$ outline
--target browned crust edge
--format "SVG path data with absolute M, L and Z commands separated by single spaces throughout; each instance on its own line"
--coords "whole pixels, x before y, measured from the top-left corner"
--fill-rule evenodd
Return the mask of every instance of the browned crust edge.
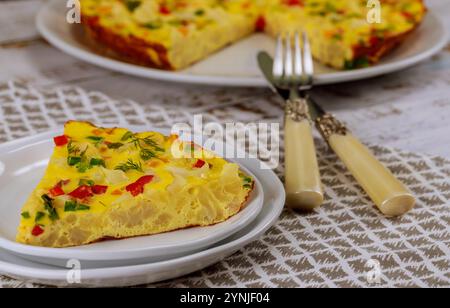
M 101 25 L 100 21 L 98 16 L 90 16 L 82 15 L 82 23 L 88 39 L 92 41 L 92 46 L 99 51 L 98 47 L 98 43 L 107 48 L 106 52 L 112 52 L 114 57 L 130 63 L 166 70 L 175 70 L 168 58 L 168 53 L 167 48 L 160 44 L 149 42 L 134 36 L 122 36 Z M 159 62 L 155 62 L 148 54 L 148 50 L 153 50 L 158 56 Z
M 171 230 L 163 232 L 157 233 L 146 234 L 129 237 L 123 237 L 119 238 L 113 237 L 104 237 L 95 241 L 81 245 L 78 246 L 83 246 L 106 241 L 113 241 L 126 240 L 126 239 L 142 237 L 173 232 L 183 230 L 199 227 L 207 227 L 217 225 L 228 220 L 233 217 L 240 213 L 249 200 L 251 195 L 254 191 L 255 186 L 255 182 L 253 182 L 252 187 L 252 188 L 247 195 L 245 200 L 241 203 L 239 210 L 233 215 L 229 217 L 225 220 L 220 222 L 214 223 L 207 225 L 191 225 L 181 228 Z M 71 246 L 74 247 L 79 247 L 77 246 Z
M 354 60 L 363 57 L 367 57 L 371 64 L 376 64 L 385 56 L 400 45 L 406 40 L 408 36 L 417 30 L 423 22 L 428 10 L 423 0 L 419 0 L 423 8 L 423 15 L 421 20 L 415 24 L 413 28 L 405 32 L 398 35 L 387 37 L 375 46 L 365 48 L 361 48 L 357 51 L 355 51 Z

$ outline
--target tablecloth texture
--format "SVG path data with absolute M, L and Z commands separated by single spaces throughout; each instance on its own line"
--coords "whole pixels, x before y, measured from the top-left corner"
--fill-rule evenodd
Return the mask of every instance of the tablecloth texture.
M 323 207 L 313 213 L 303 214 L 286 209 L 278 223 L 261 238 L 220 263 L 191 275 L 148 287 L 390 287 L 450 287 L 450 208 L 450 161 L 442 158 L 390 149 L 378 146 L 372 147 L 375 153 L 400 179 L 406 183 L 418 198 L 417 207 L 410 213 L 400 218 L 392 219 L 381 215 L 336 157 L 327 148 L 323 141 L 317 140 L 319 160 L 327 200 Z M 38 89 L 16 81 L 0 84 L 0 143 L 60 127 L 69 119 L 84 120 L 107 126 L 149 125 L 169 128 L 172 124 L 180 122 L 191 122 L 193 114 L 203 114 L 205 121 L 226 122 L 234 119 L 269 122 L 282 120 L 283 110 L 276 101 L 263 104 L 254 101 L 242 99 L 236 101 L 225 99 L 222 91 L 208 97 L 208 102 L 202 103 L 197 94 L 183 99 L 191 102 L 177 104 L 177 108 L 153 104 L 149 102 L 139 103 L 128 100 L 114 100 L 101 93 L 86 91 L 76 87 L 42 88 Z M 369 259 L 380 262 L 381 283 L 369 282 L 368 276 L 372 268 Z M 0 287 L 20 287 L 37 285 L 0 276 Z M 281 165 L 276 171 L 280 175 L 284 173 Z

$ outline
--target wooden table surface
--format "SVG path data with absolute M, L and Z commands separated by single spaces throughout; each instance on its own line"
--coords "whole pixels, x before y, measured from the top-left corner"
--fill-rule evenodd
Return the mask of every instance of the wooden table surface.
M 450 44 L 442 53 L 430 60 L 414 68 L 391 75 L 353 83 L 321 87 L 317 90 L 321 103 L 330 111 L 338 115 L 365 143 L 378 144 L 418 152 L 450 157 Z M 39 37 L 34 25 L 34 17 L 39 7 L 45 0 L 0 1 L 0 81 L 15 79 L 28 82 L 34 85 L 48 87 L 65 84 L 80 86 L 86 89 L 103 92 L 113 97 L 132 99 L 136 101 L 163 104 L 175 107 L 179 104 L 196 104 L 183 98 L 206 97 L 213 102 L 215 95 L 220 93 L 221 99 L 227 103 L 227 97 L 231 101 L 252 101 L 256 104 L 275 98 L 267 89 L 237 89 L 181 85 L 141 79 L 112 72 L 87 64 L 69 56 L 52 47 Z M 447 25 L 450 30 L 450 0 L 429 0 L 428 5 L 446 20 Z

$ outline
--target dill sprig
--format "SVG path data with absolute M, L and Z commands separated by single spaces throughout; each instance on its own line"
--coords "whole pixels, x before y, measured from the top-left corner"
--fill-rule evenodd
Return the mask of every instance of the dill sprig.
M 158 157 L 157 152 L 164 152 L 164 149 L 160 147 L 156 141 L 152 139 L 152 136 L 148 136 L 144 138 L 139 138 L 137 135 L 130 132 L 128 132 L 122 137 L 122 141 L 126 141 L 131 140 L 127 143 L 133 144 L 136 148 L 140 150 L 140 157 L 145 161 Z
M 73 144 L 73 141 L 69 141 L 68 146 L 67 144 L 67 148 L 69 155 L 73 154 L 74 155 L 78 154 L 80 151 L 80 149 L 76 146 Z
M 136 170 L 136 171 L 144 173 L 141 162 L 135 162 L 131 159 L 128 160 L 128 161 L 116 167 L 115 170 L 120 170 L 124 172 L 126 172 L 132 170 Z

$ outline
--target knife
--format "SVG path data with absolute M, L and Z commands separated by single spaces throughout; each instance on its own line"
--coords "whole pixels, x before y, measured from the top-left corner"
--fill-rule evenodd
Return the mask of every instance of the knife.
M 353 176 L 376 205 L 382 213 L 388 216 L 399 216 L 404 214 L 414 208 L 416 202 L 415 198 L 405 185 L 398 180 L 371 152 L 368 148 L 361 143 L 347 128 L 346 126 L 330 113 L 326 113 L 312 98 L 308 96 L 307 100 L 310 117 L 325 140 L 350 171 Z M 265 52 L 261 52 L 258 56 L 259 65 L 271 87 L 278 94 L 285 99 L 290 94 L 285 91 L 274 86 L 272 71 L 273 59 Z

